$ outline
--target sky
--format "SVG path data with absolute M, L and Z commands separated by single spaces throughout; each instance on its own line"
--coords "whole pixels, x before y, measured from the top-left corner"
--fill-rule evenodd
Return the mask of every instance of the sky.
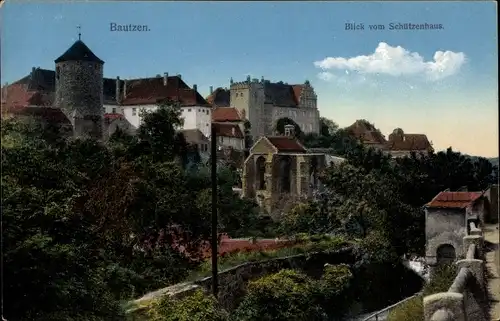
M 135 78 L 150 77 L 167 72 L 171 75 L 180 74 L 188 85 L 197 84 L 201 95 L 208 95 L 210 87 L 229 87 L 229 80 L 242 81 L 248 76 L 293 84 L 309 81 L 316 90 L 320 114 L 344 127 L 359 119 L 369 120 L 387 136 L 396 128 L 402 128 L 405 133 L 425 133 L 438 151 L 449 147 L 466 154 L 498 158 L 498 65 L 496 2 L 465 2 L 175 2 L 17 2 L 9 0 L 1 9 L 1 69 L 2 83 L 14 81 L 30 73 L 32 66 L 54 70 L 54 60 L 78 39 L 77 25 L 81 25 L 82 40 L 103 60 L 105 77 Z M 145 26 L 145 31 L 111 31 L 112 24 Z M 402 30 L 393 28 L 406 23 L 431 25 L 438 28 Z M 355 24 L 359 30 L 347 30 L 346 24 Z M 384 31 L 374 26 L 384 25 Z

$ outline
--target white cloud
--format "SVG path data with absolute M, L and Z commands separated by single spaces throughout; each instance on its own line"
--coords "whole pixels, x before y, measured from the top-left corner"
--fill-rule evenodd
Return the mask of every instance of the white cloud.
M 334 74 L 330 73 L 331 72 L 323 71 L 325 72 L 321 72 L 318 74 L 318 78 L 325 81 L 330 81 L 334 79 L 335 78 Z
M 435 52 L 434 56 L 432 61 L 425 61 L 423 57 L 416 52 L 411 52 L 399 46 L 393 47 L 381 41 L 372 55 L 362 55 L 350 58 L 338 57 L 328 57 L 320 61 L 313 62 L 315 66 L 324 70 L 317 76 L 324 80 L 330 80 L 334 78 L 330 70 L 336 70 L 355 71 L 366 74 L 385 74 L 393 76 L 412 75 L 425 75 L 431 80 L 438 80 L 452 75 L 458 72 L 466 60 L 464 52 L 440 51 Z M 329 76 L 324 75 L 329 74 Z

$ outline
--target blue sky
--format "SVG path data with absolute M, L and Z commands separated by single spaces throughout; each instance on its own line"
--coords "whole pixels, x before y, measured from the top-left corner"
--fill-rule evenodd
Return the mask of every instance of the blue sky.
M 77 38 L 77 24 L 82 25 L 82 39 L 104 62 L 105 76 L 127 78 L 152 76 L 165 73 L 180 74 L 189 85 L 196 84 L 203 95 L 208 94 L 209 87 L 229 86 L 229 77 L 242 81 L 248 73 L 253 77 L 302 84 L 307 78 L 316 89 L 321 115 L 334 120 L 342 126 L 348 126 L 357 119 L 368 119 L 387 135 L 397 126 L 409 133 L 426 133 L 437 150 L 449 147 L 473 155 L 498 156 L 498 112 L 496 2 L 259 2 L 157 2 L 15 3 L 9 0 L 2 8 L 2 82 L 12 82 L 28 74 L 33 66 L 54 69 L 54 62 Z M 419 23 L 442 24 L 442 30 L 387 30 L 390 23 Z M 110 32 L 111 23 L 147 25 L 150 32 Z M 345 31 L 345 23 L 364 23 L 365 30 Z M 382 31 L 367 30 L 369 24 L 385 24 L 387 29 Z

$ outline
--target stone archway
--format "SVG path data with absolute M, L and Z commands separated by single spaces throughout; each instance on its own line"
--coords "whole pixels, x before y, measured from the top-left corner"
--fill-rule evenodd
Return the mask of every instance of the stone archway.
M 280 156 L 279 165 L 280 163 L 279 170 L 281 190 L 281 192 L 289 193 L 291 190 L 291 172 L 292 160 L 290 156 L 286 155 L 282 156 Z
M 256 160 L 256 184 L 257 190 L 265 190 L 266 188 L 265 174 L 266 166 L 266 161 L 264 157 L 263 156 L 259 156 Z
M 450 264 L 455 262 L 457 257 L 455 248 L 453 245 L 447 244 L 442 244 L 437 248 L 436 252 L 436 256 L 437 264 L 439 265 L 446 264 Z

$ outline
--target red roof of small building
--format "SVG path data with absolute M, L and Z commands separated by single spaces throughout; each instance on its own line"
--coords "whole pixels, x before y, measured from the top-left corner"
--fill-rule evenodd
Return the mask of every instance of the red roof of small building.
M 284 136 L 280 136 L 268 137 L 266 135 L 266 139 L 279 151 L 277 152 L 293 152 L 302 153 L 306 152 L 305 148 L 300 144 L 296 138 Z
M 374 127 L 374 125 L 365 120 L 358 120 L 350 126 L 346 128 L 347 132 L 359 140 L 364 144 L 377 144 L 382 145 L 386 144 L 386 140 L 384 136 L 378 129 Z
M 426 207 L 433 208 L 456 208 L 463 209 L 467 207 L 473 203 L 484 194 L 481 192 L 440 192 L 432 201 L 426 204 Z
M 421 151 L 428 150 L 432 148 L 431 144 L 425 134 L 403 134 L 402 139 L 398 140 L 394 140 L 390 138 L 387 144 L 387 149 L 394 151 Z
M 240 128 L 237 124 L 226 123 L 213 123 L 213 125 L 216 129 L 217 136 L 226 137 L 230 137 L 243 139 L 245 137 L 244 136 Z
M 241 118 L 239 114 L 237 109 L 233 107 L 218 107 L 213 109 L 212 114 L 212 121 L 217 122 L 236 122 L 241 121 Z

